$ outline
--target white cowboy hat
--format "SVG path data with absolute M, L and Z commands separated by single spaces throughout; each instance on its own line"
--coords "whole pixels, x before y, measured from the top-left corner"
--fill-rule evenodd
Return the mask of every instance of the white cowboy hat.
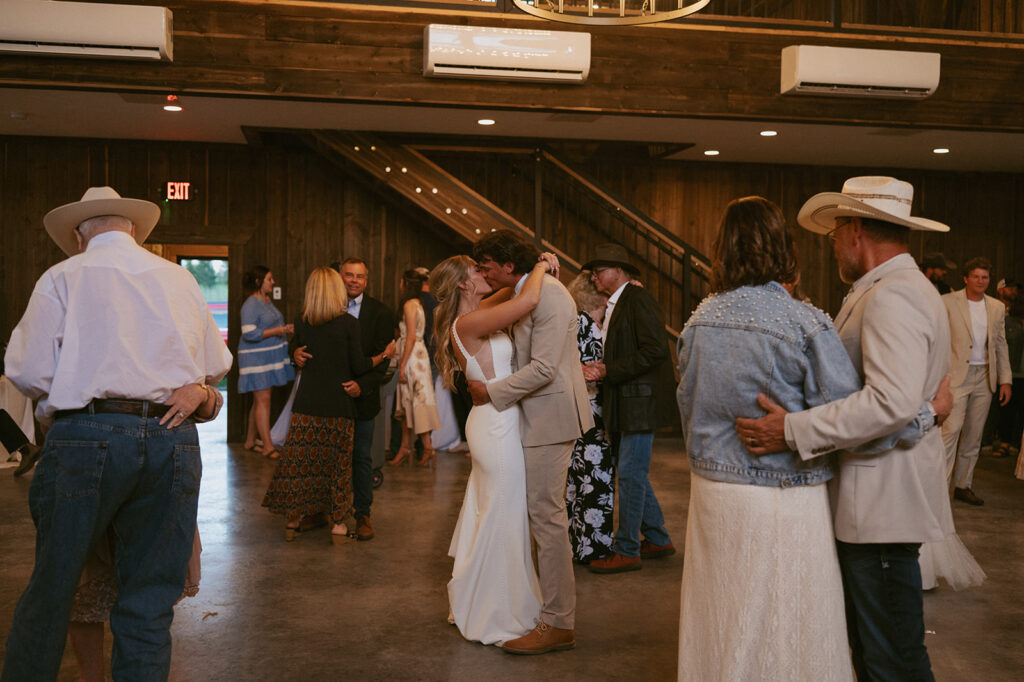
M 800 210 L 797 219 L 798 223 L 807 230 L 826 235 L 834 229 L 834 220 L 838 217 L 857 217 L 870 218 L 917 230 L 948 232 L 949 226 L 939 222 L 910 215 L 913 196 L 913 186 L 909 183 L 885 176 L 861 176 L 847 179 L 840 193 L 830 192 L 820 193 L 809 199 Z
M 152 202 L 137 199 L 123 198 L 110 186 L 90 187 L 79 201 L 63 205 L 48 212 L 43 219 L 45 229 L 57 245 L 69 256 L 74 255 L 79 252 L 74 230 L 83 222 L 91 218 L 110 215 L 125 217 L 135 223 L 135 240 L 141 245 L 149 235 L 160 218 L 160 208 Z

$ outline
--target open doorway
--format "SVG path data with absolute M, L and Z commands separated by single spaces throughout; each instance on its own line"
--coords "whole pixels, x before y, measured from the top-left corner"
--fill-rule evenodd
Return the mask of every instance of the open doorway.
M 223 339 L 227 343 L 230 320 L 228 308 L 228 245 L 147 244 L 146 247 L 158 255 L 182 266 L 196 278 L 210 311 Z M 209 440 L 226 443 L 227 439 L 228 412 L 227 405 L 227 378 L 225 377 L 216 388 L 221 391 L 224 398 L 224 406 L 215 421 L 199 425 L 201 439 L 205 442 Z

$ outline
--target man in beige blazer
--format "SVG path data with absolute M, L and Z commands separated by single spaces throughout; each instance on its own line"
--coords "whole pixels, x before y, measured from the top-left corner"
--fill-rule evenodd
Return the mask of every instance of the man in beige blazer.
M 537 307 L 513 326 L 516 370 L 510 377 L 490 383 L 468 382 L 475 404 L 490 402 L 498 409 L 521 408 L 521 433 L 526 464 L 527 505 L 532 535 L 536 544 L 538 574 L 542 595 L 542 609 L 537 627 L 522 637 L 504 643 L 503 649 L 513 654 L 538 654 L 574 647 L 575 585 L 565 499 L 565 487 L 574 441 L 594 425 L 579 357 L 576 306 L 569 292 L 555 277 L 547 275 Z M 486 280 L 495 289 L 514 285 L 518 291 L 540 255 L 537 248 L 512 231 L 500 230 L 489 234 L 474 245 L 474 255 Z
M 948 315 L 951 337 L 951 369 L 954 404 L 952 413 L 943 425 L 942 433 L 946 454 L 946 482 L 948 487 L 953 478 L 954 499 L 978 506 L 984 503 L 972 490 L 974 469 L 979 455 L 982 436 L 993 393 L 998 389 L 1000 405 L 1006 405 L 1011 397 L 1012 375 L 1005 332 L 1005 304 L 984 293 L 990 282 L 991 263 L 983 258 L 973 258 L 964 265 L 965 288 L 942 296 Z
M 776 407 L 761 420 L 737 420 L 737 431 L 754 455 L 793 449 L 803 460 L 838 451 L 839 474 L 830 485 L 838 554 L 847 604 L 847 625 L 858 680 L 933 680 L 924 639 L 923 608 L 918 551 L 921 543 L 942 540 L 953 531 L 949 499 L 944 482 L 944 455 L 939 429 L 929 429 L 915 445 L 863 456 L 843 450 L 891 433 L 915 419 L 922 404 L 936 394 L 948 370 L 949 325 L 939 295 L 908 253 L 909 230 L 949 231 L 947 225 L 910 216 L 913 188 L 907 183 L 888 177 L 849 178 L 840 193 L 822 193 L 805 202 L 797 221 L 808 230 L 830 236 L 842 280 L 853 285 L 835 321 L 841 340 L 863 379 L 864 389 L 846 398 L 791 415 Z

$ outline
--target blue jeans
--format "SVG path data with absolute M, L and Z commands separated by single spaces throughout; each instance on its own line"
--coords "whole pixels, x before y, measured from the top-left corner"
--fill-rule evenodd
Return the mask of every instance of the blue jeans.
M 1 679 L 5 682 L 56 679 L 64 650 L 72 602 L 85 561 L 109 525 L 115 538 L 114 567 L 119 593 L 109 620 L 114 639 L 111 670 L 115 680 L 167 680 L 170 665 L 173 606 L 182 593 L 193 541 L 202 466 L 196 429 L 190 420 L 170 431 L 155 420 L 128 415 L 84 414 L 58 419 L 50 430 L 30 488 L 29 503 L 37 534 L 34 571 L 16 607 Z
M 370 510 L 373 500 L 372 471 L 372 447 L 374 431 L 375 419 L 363 420 L 356 419 L 354 423 L 354 433 L 352 458 L 354 505 L 354 515 L 357 517 L 370 514 Z
M 924 640 L 922 584 L 918 559 L 920 544 L 854 544 L 836 541 L 844 589 L 848 633 L 854 666 L 858 682 L 873 682 L 934 681 Z
M 617 553 L 630 557 L 640 557 L 640 533 L 644 538 L 657 545 L 667 545 L 672 541 L 664 528 L 664 518 L 648 476 L 653 444 L 653 432 L 614 433 L 613 445 L 617 452 L 619 503 L 619 525 L 615 537 L 614 548 Z

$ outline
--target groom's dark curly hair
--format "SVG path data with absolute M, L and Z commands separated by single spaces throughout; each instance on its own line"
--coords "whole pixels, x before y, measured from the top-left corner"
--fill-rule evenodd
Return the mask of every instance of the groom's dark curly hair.
M 538 248 L 518 233 L 508 229 L 503 229 L 487 234 L 474 244 L 473 251 L 473 258 L 479 262 L 488 258 L 499 264 L 512 263 L 516 274 L 524 274 L 530 272 L 538 260 L 540 253 Z

